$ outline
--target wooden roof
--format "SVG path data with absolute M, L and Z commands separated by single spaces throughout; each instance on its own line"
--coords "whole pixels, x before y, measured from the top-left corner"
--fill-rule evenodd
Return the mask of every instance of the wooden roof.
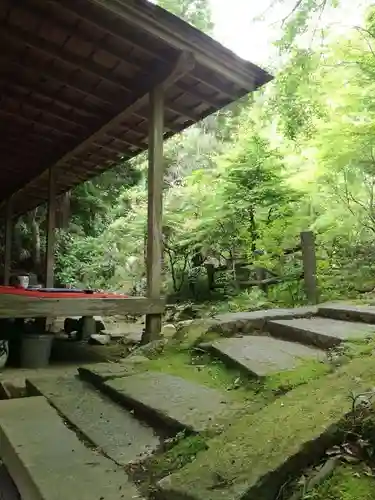
M 44 202 L 48 194 L 48 167 L 56 166 L 57 192 L 61 193 L 109 168 L 123 159 L 128 159 L 147 149 L 148 133 L 148 91 L 170 77 L 166 93 L 165 137 L 169 137 L 262 85 L 271 79 L 269 74 L 252 64 L 244 61 L 207 36 L 169 13 L 145 0 L 0 0 L 0 202 L 13 195 L 16 213 L 22 213 Z

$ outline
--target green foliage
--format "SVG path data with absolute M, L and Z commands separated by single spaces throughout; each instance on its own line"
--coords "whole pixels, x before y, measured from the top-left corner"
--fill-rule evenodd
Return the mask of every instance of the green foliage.
M 332 476 L 325 480 L 322 484 L 318 486 L 306 496 L 306 499 L 317 500 L 372 500 L 373 494 L 375 483 L 374 478 L 368 475 L 367 471 L 363 467 L 359 465 L 341 464 L 334 472 Z
M 302 34 L 311 30 L 314 20 L 325 8 L 335 6 L 333 1 L 303 0 L 294 3 L 284 24 L 281 48 L 288 50 L 274 81 L 263 91 L 242 99 L 166 142 L 165 163 L 163 241 L 165 252 L 163 264 L 164 291 L 176 300 L 219 301 L 210 307 L 212 311 L 238 311 L 263 307 L 297 305 L 305 302 L 300 252 L 286 251 L 298 247 L 300 230 L 313 229 L 317 236 L 318 276 L 322 300 L 357 296 L 375 287 L 375 25 L 374 9 L 368 10 L 363 26 L 337 36 L 328 31 L 319 46 L 299 44 Z M 59 230 L 57 254 L 57 278 L 62 283 L 144 293 L 147 204 L 146 180 L 147 162 L 144 154 L 73 190 L 70 200 L 70 222 Z M 17 225 L 15 262 L 38 257 L 38 248 L 43 254 L 46 213 L 43 207 Z M 186 1 L 164 0 L 158 4 L 208 32 L 212 29 L 210 5 L 207 0 Z M 257 287 L 241 288 L 241 281 L 255 281 L 255 268 L 260 266 L 274 276 L 288 279 L 261 290 Z M 207 265 L 217 268 L 213 284 L 208 282 Z M 243 279 L 237 265 L 239 261 L 247 263 Z
M 211 12 L 209 0 L 158 0 L 158 5 L 178 16 L 204 32 L 212 32 L 213 26 L 211 19 Z

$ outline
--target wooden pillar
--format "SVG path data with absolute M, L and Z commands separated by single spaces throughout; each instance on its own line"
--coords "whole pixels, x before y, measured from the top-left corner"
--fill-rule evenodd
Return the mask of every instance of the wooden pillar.
M 163 189 L 163 175 L 164 171 L 163 160 L 164 109 L 164 91 L 162 86 L 157 86 L 150 94 L 150 117 L 149 140 L 148 165 L 148 212 L 147 235 L 147 297 L 153 299 L 159 299 L 161 295 L 162 279 L 162 211 Z M 142 343 L 146 343 L 159 337 L 161 330 L 161 314 L 150 314 L 146 316 L 146 323 L 145 332 L 142 339 Z
M 56 186 L 55 169 L 50 167 L 49 174 L 49 184 L 48 203 L 47 226 L 46 253 L 45 269 L 46 281 L 46 288 L 54 288 L 54 274 L 55 254 L 54 256 L 55 248 L 55 237 L 56 215 Z
M 12 249 L 13 227 L 13 217 L 12 200 L 8 199 L 6 203 L 5 220 L 5 232 L 4 236 L 5 240 L 4 251 L 4 259 L 3 282 L 4 285 L 9 285 L 10 280 L 11 268 Z
M 309 304 L 317 304 L 319 299 L 318 295 L 317 276 L 317 267 L 315 245 L 315 234 L 311 231 L 306 231 L 300 233 L 302 252 L 304 277 L 305 291 Z

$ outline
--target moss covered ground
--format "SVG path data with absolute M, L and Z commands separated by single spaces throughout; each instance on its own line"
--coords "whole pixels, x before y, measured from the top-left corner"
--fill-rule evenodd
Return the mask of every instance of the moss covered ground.
M 233 485 L 228 490 L 224 488 L 229 499 L 237 499 L 235 492 L 242 489 L 245 478 L 249 471 L 249 463 L 255 460 L 254 477 L 270 464 L 274 467 L 290 456 L 304 440 L 315 435 L 320 425 L 323 429 L 342 416 L 350 406 L 348 396 L 349 392 L 356 387 L 354 372 L 365 375 L 366 380 L 373 375 L 375 384 L 375 358 L 371 357 L 375 349 L 374 339 L 349 342 L 337 351 L 329 353 L 327 361 L 304 360 L 296 369 L 281 372 L 260 380 L 228 366 L 195 347 L 200 341 L 208 341 L 200 329 L 182 342 L 172 342 L 158 355 L 147 361 L 144 369 L 168 373 L 222 391 L 241 407 L 226 424 L 227 430 L 213 439 L 211 434 L 181 435 L 164 446 L 159 452 L 134 468 L 131 472 L 143 485 L 145 492 L 154 487 L 158 480 L 171 474 L 189 490 L 193 487 L 197 477 L 201 477 L 200 467 L 207 473 L 202 479 L 203 484 L 200 498 L 205 500 L 222 498 L 216 491 L 215 479 L 226 485 Z M 369 369 L 369 377 L 362 368 L 362 361 L 357 360 L 348 373 L 345 367 L 358 356 Z M 265 442 L 265 436 L 269 436 L 272 448 Z M 320 410 L 316 397 L 325 404 Z M 258 459 L 265 455 L 266 464 Z M 180 478 L 178 471 L 185 467 Z M 338 377 L 334 372 L 343 373 Z
M 238 500 L 247 492 L 252 491 L 258 500 L 274 499 L 277 489 L 286 479 L 279 469 L 298 453 L 308 452 L 306 445 L 337 424 L 351 408 L 350 395 L 352 391 L 360 392 L 371 387 L 375 380 L 375 359 L 371 356 L 354 360 L 339 369 L 334 373 L 316 379 L 304 385 L 299 386 L 256 413 L 241 417 L 220 435 L 209 441 L 207 450 L 200 453 L 195 461 L 167 478 L 162 485 L 163 494 L 170 495 L 177 499 L 182 498 L 212 500 Z M 259 480 L 270 472 L 275 473 L 268 476 L 269 483 L 260 485 Z
M 341 464 L 334 472 L 331 477 L 328 478 L 322 483 L 307 494 L 303 500 L 373 500 L 375 497 L 375 478 L 369 474 L 368 470 L 361 465 Z

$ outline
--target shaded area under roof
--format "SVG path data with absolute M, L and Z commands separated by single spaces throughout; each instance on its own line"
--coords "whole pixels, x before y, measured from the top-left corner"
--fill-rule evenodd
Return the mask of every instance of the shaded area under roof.
M 166 91 L 165 124 L 165 138 L 179 132 L 269 81 L 272 76 L 253 64 L 244 61 L 198 30 L 160 8 L 144 0 L 0 0 L 0 163 L 0 201 L 14 194 L 14 214 L 20 214 L 46 201 L 48 197 L 48 168 L 56 165 L 57 195 L 119 163 L 119 159 L 130 159 L 148 147 L 148 92 L 175 71 L 174 78 Z

